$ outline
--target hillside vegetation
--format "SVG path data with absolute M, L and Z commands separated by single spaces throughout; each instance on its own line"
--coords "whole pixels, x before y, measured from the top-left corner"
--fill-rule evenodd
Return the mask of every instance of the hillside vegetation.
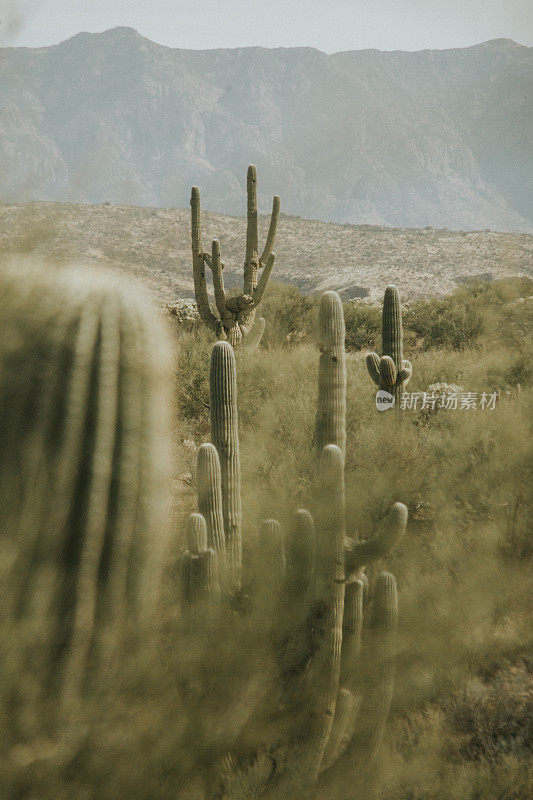
M 533 235 L 483 231 L 459 231 L 342 225 L 292 217 L 281 214 L 276 243 L 277 257 L 272 280 L 292 285 L 309 294 L 335 288 L 345 299 L 359 297 L 381 302 L 384 286 L 391 283 L 398 285 L 404 300 L 446 294 L 467 280 L 477 278 L 489 280 L 517 275 L 533 276 Z M 38 257 L 66 262 L 71 261 L 117 269 L 141 280 L 160 301 L 171 302 L 180 297 L 194 297 L 190 240 L 190 211 L 186 209 L 161 209 L 130 206 L 31 203 L 0 206 L 0 253 L 34 252 Z M 204 246 L 208 248 L 211 238 L 219 238 L 225 267 L 225 283 L 230 288 L 242 284 L 243 243 L 246 223 L 243 219 L 205 212 L 202 216 Z M 263 241 L 269 218 L 260 218 L 260 234 Z

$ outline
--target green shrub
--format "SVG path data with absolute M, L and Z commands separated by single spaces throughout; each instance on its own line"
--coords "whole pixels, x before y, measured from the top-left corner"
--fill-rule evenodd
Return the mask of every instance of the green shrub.
M 352 302 L 344 303 L 344 314 L 346 330 L 346 347 L 348 351 L 365 349 L 374 350 L 379 349 L 381 337 L 381 309 L 376 306 L 369 305 L 363 302 Z
M 269 347 L 276 344 L 289 343 L 294 344 L 312 337 L 315 325 L 316 310 L 318 303 L 318 297 L 302 294 L 297 287 L 270 282 L 269 286 L 262 301 L 261 314 L 266 319 L 266 327 L 262 345 Z
M 404 321 L 405 327 L 411 330 L 419 339 L 419 346 L 425 350 L 435 347 L 461 350 L 478 344 L 483 334 L 487 337 L 515 341 L 531 319 L 530 305 L 524 301 L 523 308 L 515 301 L 530 296 L 533 291 L 533 282 L 528 278 L 515 278 L 488 282 L 472 281 L 443 298 L 434 298 L 413 303 L 405 310 Z

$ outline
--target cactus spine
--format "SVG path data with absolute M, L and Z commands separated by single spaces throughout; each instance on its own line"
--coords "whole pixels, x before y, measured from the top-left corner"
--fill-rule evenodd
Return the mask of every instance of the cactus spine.
M 366 361 L 368 370 L 372 379 L 380 389 L 384 389 L 395 397 L 395 406 L 398 410 L 400 406 L 401 395 L 412 375 L 412 363 L 403 358 L 403 330 L 401 304 L 398 290 L 396 286 L 390 284 L 385 291 L 382 315 L 382 355 L 381 359 L 376 353 L 368 353 Z
M 221 259 L 219 240 L 212 241 L 211 255 L 202 250 L 200 196 L 198 186 L 191 189 L 191 230 L 193 273 L 196 300 L 200 316 L 204 323 L 215 332 L 217 338 L 223 340 L 227 339 L 233 347 L 238 344 L 253 331 L 252 346 L 258 344 L 264 329 L 264 323 L 253 330 L 256 309 L 261 300 L 267 285 L 275 260 L 275 255 L 272 251 L 276 234 L 280 207 L 280 197 L 274 196 L 269 229 L 264 249 L 260 257 L 258 247 L 257 171 L 255 165 L 249 165 L 247 175 L 247 227 L 244 270 L 243 294 L 228 298 L 225 293 L 223 275 L 224 264 Z M 212 272 L 215 302 L 218 316 L 211 310 L 208 298 L 205 271 L 206 263 Z M 258 280 L 258 269 L 264 270 Z
M 71 268 L 45 269 L 3 265 L 0 281 L 1 354 L 0 405 L 2 541 L 8 544 L 14 558 L 2 575 L 2 608 L 7 617 L 35 621 L 46 642 L 40 645 L 39 661 L 46 661 L 43 691 L 58 693 L 64 711 L 79 700 L 91 672 L 110 669 L 126 614 L 145 614 L 155 599 L 168 528 L 165 518 L 171 470 L 169 393 L 172 351 L 159 316 L 148 297 L 114 275 Z

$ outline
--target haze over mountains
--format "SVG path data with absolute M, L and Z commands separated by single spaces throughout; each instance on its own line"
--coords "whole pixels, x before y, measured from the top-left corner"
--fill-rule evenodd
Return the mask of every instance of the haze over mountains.
M 439 227 L 533 232 L 533 50 L 502 38 L 464 49 L 412 52 L 353 51 L 328 55 L 312 48 L 252 48 L 194 51 L 165 48 L 124 27 L 97 34 L 82 33 L 56 46 L 35 49 L 11 48 L 0 51 L 0 201 L 52 200 L 87 203 L 111 202 L 167 207 L 187 207 L 191 185 L 200 185 L 204 207 L 219 213 L 242 215 L 246 165 L 256 163 L 259 170 L 260 211 L 267 211 L 274 193 L 281 194 L 284 213 L 325 220 L 407 227 Z

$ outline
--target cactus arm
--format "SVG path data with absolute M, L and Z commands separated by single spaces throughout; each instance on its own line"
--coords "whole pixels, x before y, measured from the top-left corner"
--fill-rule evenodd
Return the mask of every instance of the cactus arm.
M 222 503 L 221 471 L 218 453 L 214 445 L 210 443 L 205 443 L 198 448 L 197 461 L 198 505 L 200 513 L 205 519 L 207 526 L 207 538 L 209 547 L 213 549 L 222 557 L 224 553 L 225 545 Z
M 191 232 L 194 288 L 197 305 L 199 314 L 204 323 L 219 335 L 221 326 L 219 321 L 212 312 L 209 304 L 205 273 L 204 253 L 202 252 L 201 231 L 201 221 L 200 198 L 198 187 L 193 187 L 191 191 L 190 206 L 191 204 Z
M 247 219 L 246 252 L 244 268 L 244 278 L 243 295 L 251 297 L 256 286 L 257 280 L 258 258 L 258 222 L 257 199 L 257 170 L 255 165 L 249 165 L 247 175 Z
M 188 518 L 186 528 L 186 536 L 189 553 L 197 555 L 207 549 L 207 530 L 206 521 L 202 515 L 198 513 L 191 513 Z
M 198 187 L 192 187 L 190 200 L 191 210 L 191 241 L 193 254 L 199 256 L 203 255 L 202 251 L 201 230 L 201 217 L 200 196 Z
M 367 685 L 361 704 L 354 710 L 357 721 L 353 735 L 340 757 L 328 772 L 321 776 L 321 797 L 335 796 L 343 800 L 352 800 L 355 786 L 366 785 L 368 776 L 367 769 L 373 762 L 382 740 L 391 703 L 394 683 L 394 649 L 398 612 L 396 581 L 393 575 L 384 571 L 378 577 L 375 588 L 369 630 L 367 655 L 365 659 L 364 681 Z
M 257 285 L 253 292 L 253 308 L 256 308 L 259 304 L 262 298 L 270 277 L 271 272 L 275 262 L 275 254 L 271 253 L 269 256 L 263 271 L 260 277 Z
M 407 525 L 408 511 L 404 504 L 395 502 L 392 506 L 381 532 L 368 541 L 357 541 L 347 538 L 346 543 L 346 569 L 348 574 L 352 574 L 361 567 L 371 563 L 387 554 L 403 537 Z
M 405 388 L 412 376 L 412 365 L 410 361 L 403 359 L 402 362 L 402 366 L 398 373 L 398 382 L 402 383 L 402 388 Z
M 273 199 L 273 203 L 269 228 L 263 252 L 259 260 L 259 266 L 264 267 L 267 262 L 269 257 L 272 252 L 277 231 L 280 208 L 280 197 L 276 195 Z
M 237 392 L 235 356 L 232 347 L 229 343 L 219 341 L 214 345 L 211 358 L 210 379 L 210 399 L 211 439 L 219 454 L 221 471 L 224 529 L 230 581 L 234 588 L 240 588 L 242 561 L 241 518 L 241 478 L 238 429 Z
M 359 759 L 374 758 L 381 744 L 393 694 L 395 667 L 394 653 L 398 616 L 398 603 L 396 581 L 392 574 L 384 571 L 380 573 L 376 582 L 369 629 L 369 645 L 365 672 L 369 685 L 364 697 L 358 719 L 358 728 L 349 749 L 359 749 Z
M 338 693 L 336 702 L 335 713 L 331 734 L 325 749 L 320 770 L 322 772 L 329 769 L 337 760 L 347 748 L 352 737 L 355 720 L 361 701 L 359 697 L 355 697 L 347 688 L 341 688 Z
M 216 306 L 220 316 L 223 325 L 226 330 L 232 326 L 233 322 L 233 317 L 227 308 L 222 271 L 222 264 L 220 256 L 220 246 L 219 241 L 215 239 L 212 243 L 211 267 L 213 276 L 213 286 Z
M 389 356 L 386 355 L 381 357 L 380 364 L 381 387 L 385 389 L 393 389 L 396 383 L 397 375 L 397 369 L 394 360 Z
M 371 377 L 375 384 L 379 386 L 381 382 L 380 365 L 380 360 L 379 356 L 375 353 L 369 353 L 366 357 L 366 363 L 367 369 Z
M 321 772 L 329 769 L 345 750 L 351 739 L 361 701 L 361 696 L 355 694 L 357 670 L 361 646 L 361 637 L 363 621 L 363 604 L 364 586 L 362 580 L 356 580 L 345 585 L 344 611 L 342 629 L 341 669 L 339 683 L 342 688 L 338 691 L 334 721 L 330 737 L 322 761 Z
M 279 589 L 284 579 L 285 571 L 285 556 L 283 544 L 283 537 L 280 523 L 274 519 L 267 519 L 262 522 L 259 533 L 259 545 L 263 562 L 270 574 L 273 574 L 273 579 Z M 279 593 L 274 590 L 274 594 Z
M 255 351 L 259 346 L 262 340 L 266 325 L 266 320 L 262 317 L 258 318 L 256 317 L 249 333 L 245 340 L 245 346 L 248 351 L 251 352 Z
M 363 611 L 368 605 L 370 593 L 370 587 L 368 578 L 365 572 L 361 571 L 358 574 L 358 580 L 362 582 L 363 586 Z
M 294 513 L 287 540 L 286 548 L 287 560 L 287 589 L 292 597 L 305 597 L 311 583 L 314 568 L 315 546 L 315 537 L 313 516 L 305 509 L 299 509 Z
M 340 684 L 351 690 L 355 689 L 355 680 L 360 652 L 363 620 L 363 608 L 364 586 L 362 581 L 357 579 L 352 582 L 348 582 L 345 587 L 341 665 Z
M 309 608 L 312 601 L 313 581 L 315 562 L 315 529 L 313 517 L 306 509 L 298 509 L 293 516 L 286 543 L 286 582 L 284 594 L 285 605 L 292 609 L 294 629 L 289 639 L 282 663 L 282 673 L 288 683 L 289 695 L 292 688 L 291 681 L 304 673 L 309 663 L 311 652 L 309 626 Z
M 336 292 L 328 291 L 321 296 L 319 305 L 318 342 L 321 352 L 319 363 L 319 380 L 317 411 L 315 425 L 315 437 L 319 455 L 323 447 L 329 444 L 337 444 L 344 455 L 346 444 L 346 372 L 345 349 L 345 329 L 342 302 Z
M 345 532 L 344 459 L 342 452 L 337 445 L 328 445 L 323 449 L 318 466 L 317 495 L 316 579 L 314 607 L 313 611 L 315 634 L 312 673 L 313 693 L 315 700 L 310 722 L 311 735 L 308 744 L 308 753 L 310 760 L 307 765 L 313 783 L 316 781 L 326 746 L 332 730 L 341 664 L 342 624 L 344 601 L 344 573 L 343 556 Z
M 182 600 L 185 619 L 191 633 L 195 634 L 199 632 L 214 633 L 220 607 L 220 591 L 218 561 L 218 557 L 214 549 L 206 549 L 196 554 L 189 551 L 185 552 L 182 558 Z

